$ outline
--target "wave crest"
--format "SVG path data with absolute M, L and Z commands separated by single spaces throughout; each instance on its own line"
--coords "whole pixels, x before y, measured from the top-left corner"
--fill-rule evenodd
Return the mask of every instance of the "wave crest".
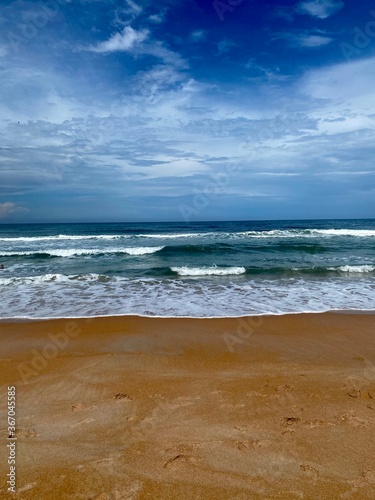
M 373 265 L 344 265 L 346 266 L 341 266 L 337 268 L 328 268 L 329 270 L 340 271 L 348 273 L 367 273 L 374 272 L 375 270 L 375 266 Z
M 10 251 L 0 252 L 0 256 L 5 257 L 30 256 L 63 257 L 67 257 L 110 254 L 117 254 L 140 255 L 152 254 L 165 248 L 162 246 L 160 247 L 138 247 L 120 248 L 112 247 L 114 248 L 91 249 L 52 249 L 23 251 Z
M 230 267 L 226 268 L 214 267 L 204 267 L 190 268 L 183 266 L 185 267 L 172 267 L 171 270 L 181 276 L 206 276 L 215 275 L 219 276 L 226 275 L 237 275 L 244 274 L 246 271 L 245 267 Z
M 136 247 L 126 248 L 122 250 L 129 255 L 136 256 L 151 254 L 156 253 L 166 247 L 163 246 L 159 246 L 161 247 Z

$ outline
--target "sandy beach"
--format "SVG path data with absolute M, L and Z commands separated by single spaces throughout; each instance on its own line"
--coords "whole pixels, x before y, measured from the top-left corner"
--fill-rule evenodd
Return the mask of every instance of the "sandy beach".
M 373 499 L 375 487 L 375 336 L 373 315 L 325 313 L 230 319 L 163 319 L 128 317 L 0 323 L 1 373 L 1 483 L 0 498 L 49 499 L 192 499 Z M 7 386 L 16 388 L 16 495 L 7 492 Z

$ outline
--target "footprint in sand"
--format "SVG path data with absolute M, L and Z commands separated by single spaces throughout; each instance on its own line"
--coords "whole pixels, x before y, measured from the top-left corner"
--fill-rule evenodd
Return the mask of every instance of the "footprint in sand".
M 166 449 L 164 453 L 177 455 L 181 454 L 185 454 L 185 455 L 189 454 L 193 452 L 193 447 L 189 445 L 181 444 L 180 445 L 170 448 Z
M 95 406 L 91 406 L 89 407 L 84 405 L 80 403 L 73 405 L 72 404 L 71 411 L 77 411 L 90 410 L 95 408 Z
M 351 411 L 347 412 L 344 412 L 341 416 L 341 421 L 342 421 L 351 425 L 355 427 L 361 426 L 366 427 L 371 423 L 371 420 L 365 420 L 361 418 L 356 416 L 355 412 Z
M 192 459 L 189 455 L 181 454 L 179 454 L 171 458 L 165 463 L 163 467 L 167 469 L 175 468 L 178 466 L 182 464 L 191 463 Z
M 241 451 L 247 451 L 249 447 L 248 444 L 247 444 L 242 441 L 238 442 L 236 444 L 237 449 Z
M 93 464 L 96 470 L 100 470 L 102 473 L 107 475 L 113 473 L 115 469 L 115 457 L 107 457 L 93 462 Z
M 375 392 L 362 389 L 361 390 L 357 389 L 352 389 L 348 391 L 347 395 L 353 398 L 370 399 L 375 399 Z
M 363 472 L 362 475 L 366 481 L 367 482 L 371 484 L 375 484 L 375 469 L 371 470 L 368 470 Z
M 301 419 L 297 417 L 286 417 L 282 419 L 281 418 L 282 425 L 285 426 L 291 426 L 297 424 L 301 422 Z
M 315 480 L 317 480 L 319 475 L 318 471 L 313 467 L 307 464 L 301 464 L 300 467 L 301 470 L 312 479 Z
M 245 441 L 244 440 L 236 442 L 236 448 L 239 450 L 244 452 L 252 448 L 260 448 L 268 446 L 271 444 L 271 440 L 251 440 Z
M 134 399 L 129 395 L 125 393 L 118 393 L 111 399 L 118 400 L 123 400 L 130 401 Z
M 17 438 L 33 438 L 38 436 L 37 431 L 36 433 L 35 429 L 16 429 L 16 434 L 15 434 Z

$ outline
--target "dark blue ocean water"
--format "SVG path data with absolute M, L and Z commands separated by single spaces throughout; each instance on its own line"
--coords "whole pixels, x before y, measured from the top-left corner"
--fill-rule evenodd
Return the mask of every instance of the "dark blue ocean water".
M 167 316 L 232 316 L 252 314 L 280 314 L 288 312 L 342 310 L 375 310 L 375 220 L 327 220 L 301 221 L 260 221 L 177 223 L 50 224 L 0 225 L 0 261 L 6 268 L 0 272 L 0 317 L 60 317 L 132 314 Z

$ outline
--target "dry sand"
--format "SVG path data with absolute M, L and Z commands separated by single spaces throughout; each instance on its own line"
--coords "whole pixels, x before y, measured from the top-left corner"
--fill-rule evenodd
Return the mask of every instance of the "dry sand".
M 128 499 L 236 500 L 255 499 L 375 499 L 375 324 L 373 315 L 337 314 L 329 313 L 241 319 L 160 319 L 125 317 L 88 320 L 58 320 L 0 324 L 1 408 L 0 498 L 113 500 Z M 6 442 L 6 388 L 11 385 L 17 390 L 17 495 L 6 493 L 7 454 Z M 52 346 L 51 335 L 59 333 L 54 339 L 61 347 Z

